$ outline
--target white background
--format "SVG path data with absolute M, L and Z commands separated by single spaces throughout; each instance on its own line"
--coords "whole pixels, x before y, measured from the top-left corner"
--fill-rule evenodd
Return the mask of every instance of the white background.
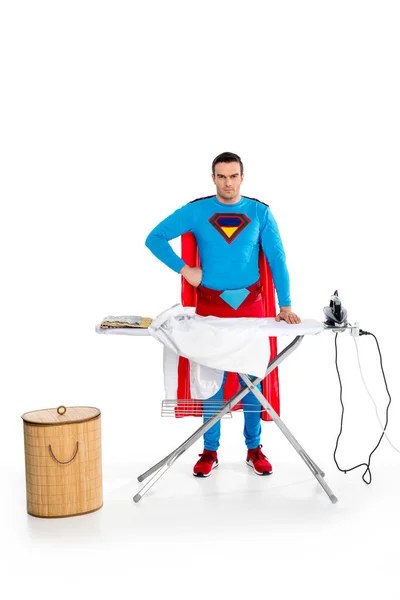
M 340 424 L 340 400 L 334 362 L 334 336 L 327 333 L 308 339 L 280 369 L 282 418 L 321 467 L 340 502 L 333 506 L 273 422 L 264 426 L 263 445 L 276 471 L 271 478 L 258 478 L 246 467 L 241 414 L 223 422 L 219 468 L 209 480 L 195 480 L 190 473 L 202 443 L 191 448 L 137 505 L 131 499 L 140 486 L 135 477 L 181 443 L 200 423 L 194 420 L 161 419 L 162 349 L 153 339 L 95 335 L 94 327 L 107 315 L 137 314 L 152 317 L 180 300 L 180 277 L 157 261 L 144 246 L 145 237 L 160 220 L 191 199 L 212 194 L 211 161 L 223 150 L 240 154 L 246 170 L 242 193 L 269 203 L 281 231 L 291 277 L 293 307 L 301 316 L 320 319 L 333 291 L 337 289 L 350 318 L 378 336 L 392 399 L 387 435 L 400 447 L 398 364 L 397 357 L 399 149 L 400 129 L 399 39 L 400 9 L 396 1 L 247 1 L 159 2 L 21 1 L 0 4 L 1 93 L 1 282 L 2 346 L 1 511 L 2 586 L 12 585 L 8 598 L 27 591 L 30 597 L 80 598 L 90 593 L 194 598 L 230 594 L 275 598 L 351 596 L 398 598 L 399 457 L 384 439 L 372 459 L 372 485 L 362 482 L 363 468 L 344 475 L 337 470 L 332 457 Z M 22 413 L 60 405 L 98 406 L 102 412 L 104 507 L 93 515 L 57 520 L 34 519 L 26 514 Z M 353 340 L 345 333 L 338 339 L 346 418 L 337 458 L 344 469 L 366 461 L 380 434 L 373 407 L 359 377 Z M 358 339 L 365 375 L 383 421 L 387 399 L 373 337 Z

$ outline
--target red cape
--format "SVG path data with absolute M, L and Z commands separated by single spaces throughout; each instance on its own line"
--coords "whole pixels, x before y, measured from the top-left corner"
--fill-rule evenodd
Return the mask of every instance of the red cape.
M 190 368 L 189 359 L 179 356 L 178 369 L 177 407 L 175 411 L 176 417 L 191 416 L 199 416 L 198 401 L 187 402 L 192 399 L 190 387 Z M 259 261 L 260 278 L 263 290 L 264 317 L 276 317 L 275 290 L 271 272 L 263 251 L 260 248 Z M 276 412 L 280 415 L 279 380 L 277 367 L 261 382 L 263 394 Z M 181 236 L 181 256 L 185 263 L 191 267 L 201 267 L 196 239 L 192 233 L 186 233 Z M 182 277 L 181 300 L 182 305 L 196 307 L 196 289 Z M 241 388 L 236 386 L 235 381 L 228 378 L 224 391 L 224 398 L 229 399 Z M 270 337 L 270 356 L 266 358 L 266 367 L 271 360 L 277 356 L 277 337 Z M 262 419 L 267 421 L 272 420 L 265 409 L 262 409 Z M 241 401 L 233 410 L 241 409 Z

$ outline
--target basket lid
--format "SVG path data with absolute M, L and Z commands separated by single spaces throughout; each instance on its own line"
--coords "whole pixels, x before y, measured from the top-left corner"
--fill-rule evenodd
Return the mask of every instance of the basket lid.
M 45 409 L 25 413 L 21 416 L 24 422 L 39 425 L 53 425 L 68 424 L 87 421 L 97 418 L 101 413 L 99 409 L 94 407 L 81 407 L 77 406 L 73 407 L 66 407 L 62 405 L 57 408 Z

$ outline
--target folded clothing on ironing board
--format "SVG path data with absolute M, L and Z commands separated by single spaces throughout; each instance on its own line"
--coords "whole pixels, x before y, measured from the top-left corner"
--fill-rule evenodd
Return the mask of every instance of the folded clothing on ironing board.
M 101 328 L 148 328 L 152 322 L 152 318 L 148 318 L 139 316 L 106 316 L 102 321 L 100 325 Z

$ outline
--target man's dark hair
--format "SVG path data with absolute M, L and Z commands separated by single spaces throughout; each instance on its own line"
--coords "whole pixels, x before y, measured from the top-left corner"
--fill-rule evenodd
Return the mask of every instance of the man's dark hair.
M 236 154 L 229 152 L 224 152 L 216 157 L 213 161 L 212 166 L 212 174 L 215 175 L 215 165 L 219 163 L 224 163 L 239 162 L 240 164 L 240 174 L 243 175 L 243 164 L 240 157 Z

